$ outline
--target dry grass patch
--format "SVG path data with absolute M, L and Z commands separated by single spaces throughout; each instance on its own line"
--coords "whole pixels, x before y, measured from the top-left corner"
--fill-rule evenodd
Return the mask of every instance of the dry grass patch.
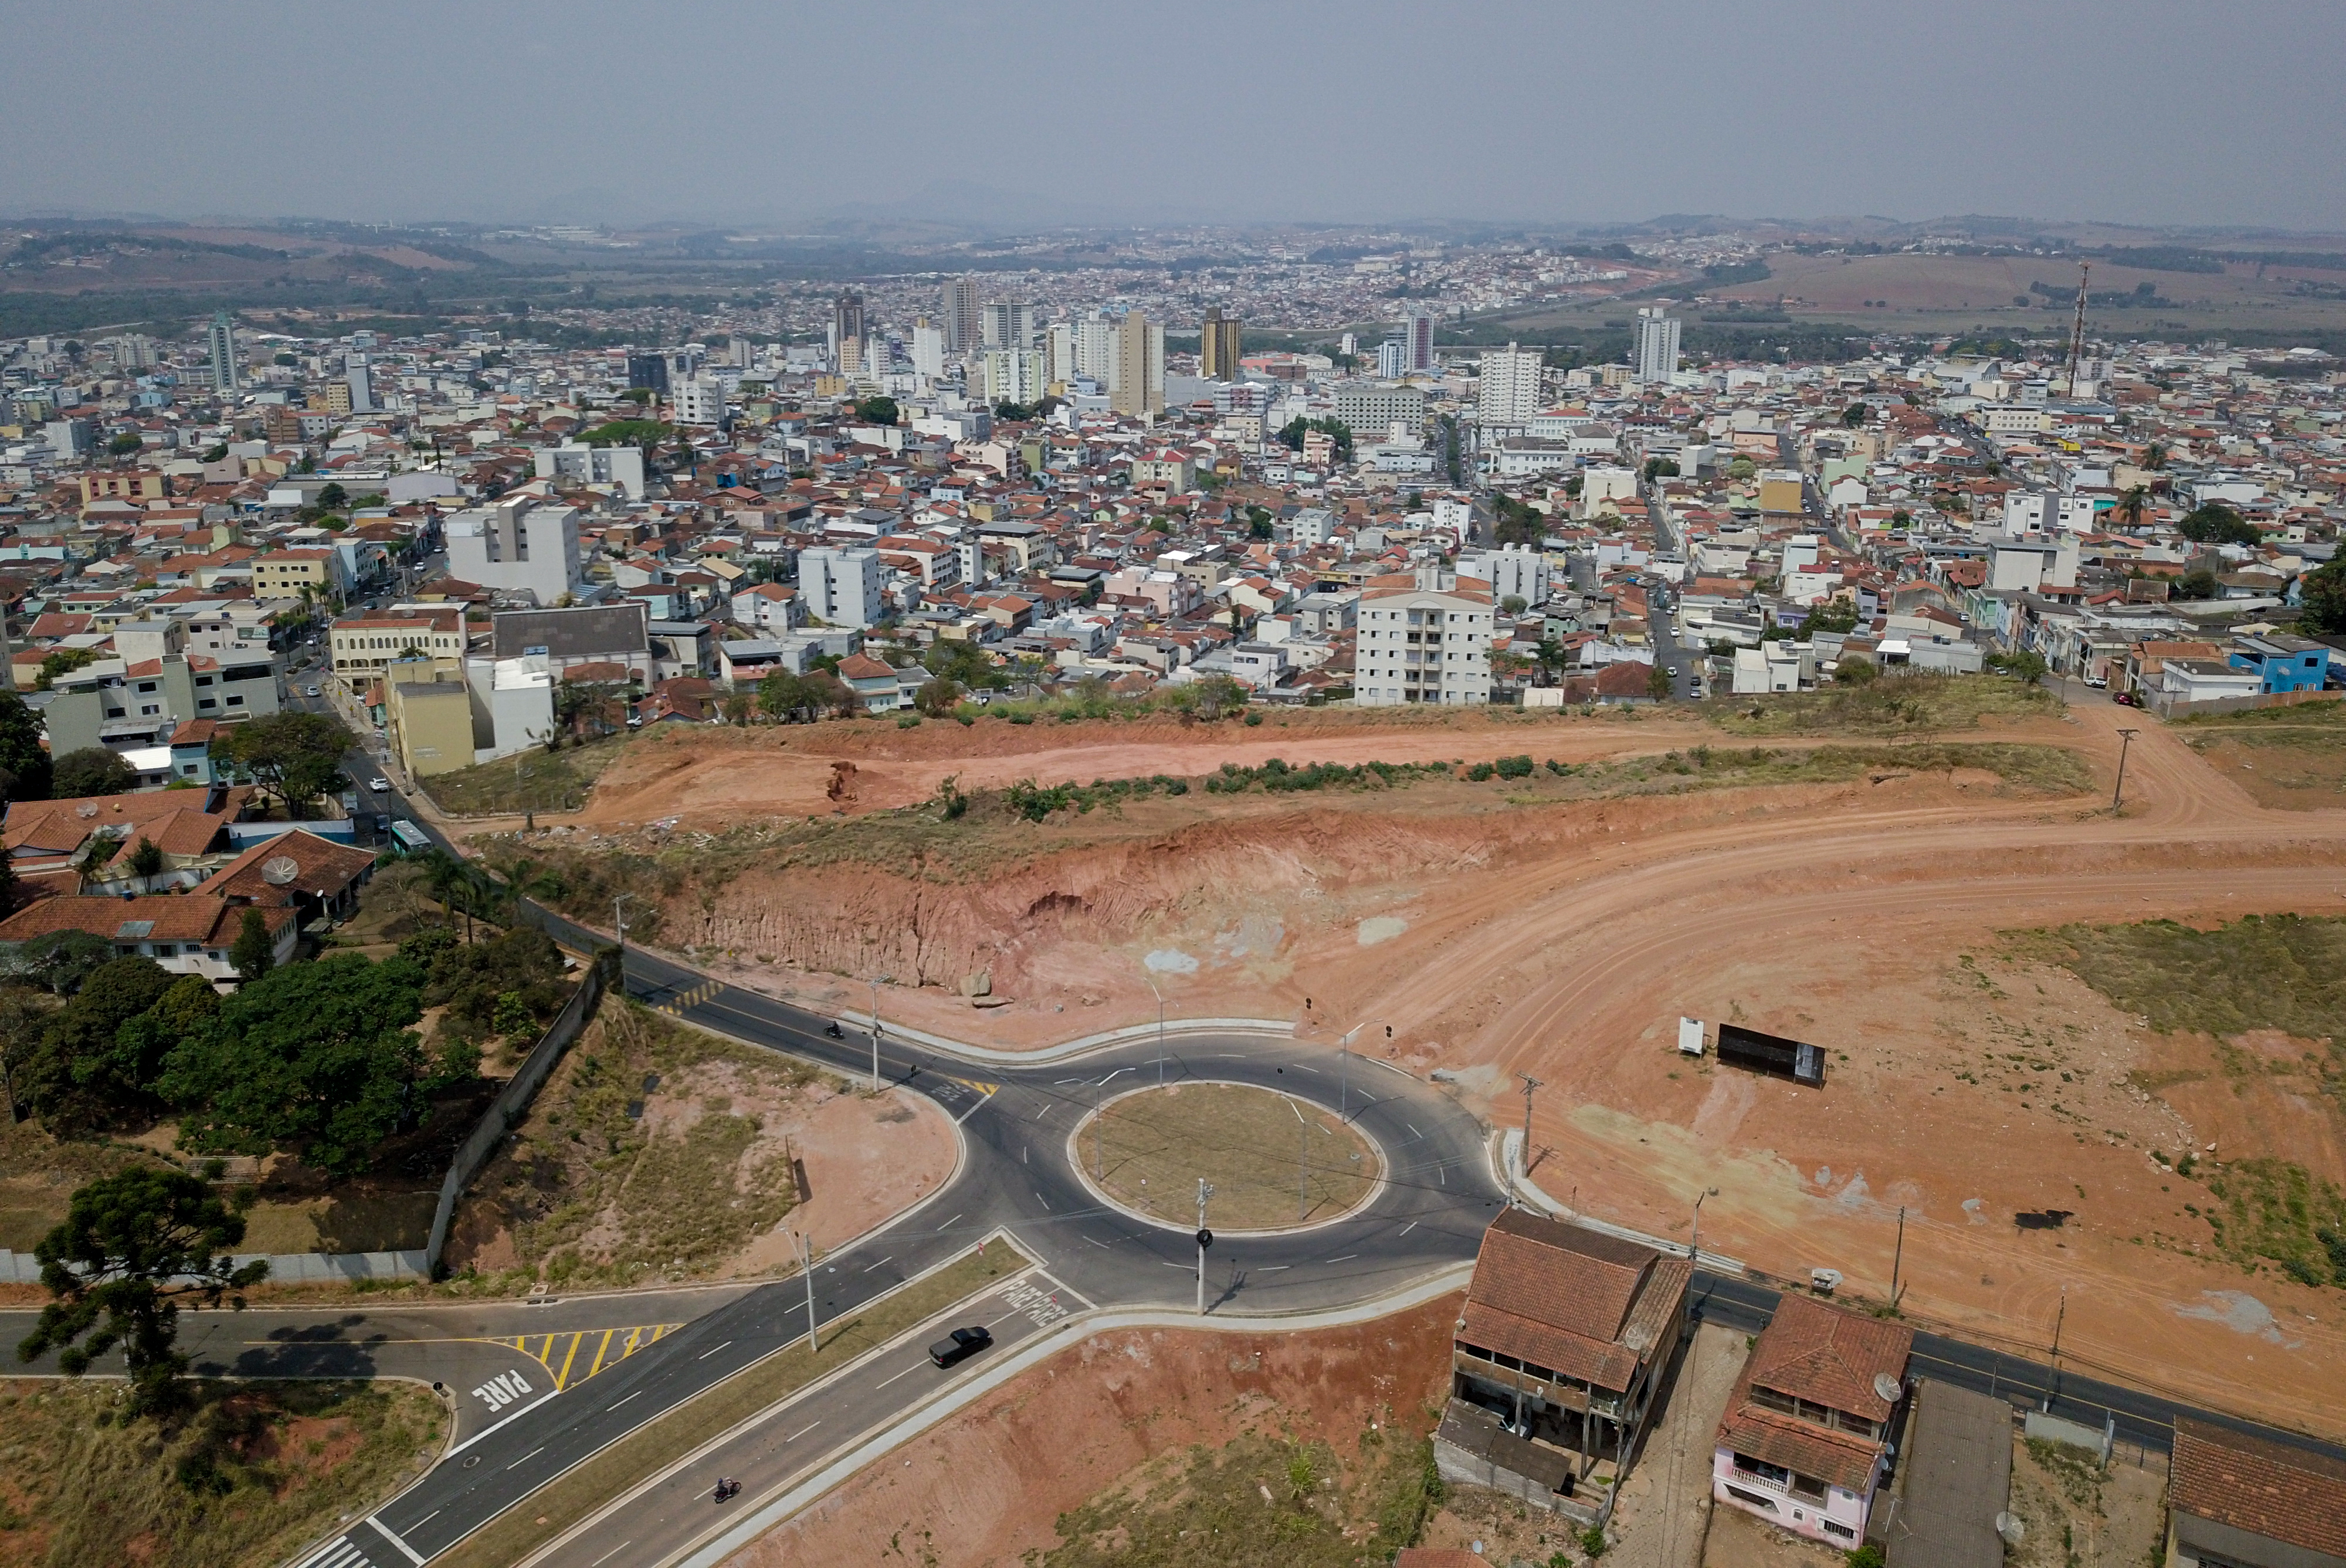
M 1201 1176 L 1214 1186 L 1208 1223 L 1218 1228 L 1234 1230 L 1275 1228 L 1333 1217 L 1366 1198 L 1380 1173 L 1372 1146 L 1331 1111 L 1271 1091 L 1235 1084 L 1188 1084 L 1127 1095 L 1082 1125 L 1077 1151 L 1106 1191 L 1129 1207 L 1181 1223 L 1194 1222 L 1197 1182 Z
M 512 815 L 526 810 L 556 811 L 578 809 L 599 777 L 627 748 L 628 737 L 612 737 L 551 753 L 538 748 L 492 762 L 435 775 L 419 782 L 443 811 L 453 816 Z
M 277 1563 L 342 1520 L 370 1510 L 426 1468 L 438 1450 L 446 1413 L 434 1394 L 404 1382 L 195 1383 L 196 1411 L 169 1432 L 148 1422 L 113 1424 L 120 1384 L 40 1380 L 0 1383 L 0 1568 L 135 1563 L 148 1568 L 204 1568 Z
M 1702 712 L 1722 729 L 1737 735 L 1888 735 L 1976 728 L 1990 718 L 2029 718 L 2060 711 L 2062 705 L 2053 692 L 2029 682 L 1996 675 L 1943 676 L 1917 673 L 1886 677 L 1861 686 L 1834 686 L 1804 692 L 1719 698 L 1703 706 Z

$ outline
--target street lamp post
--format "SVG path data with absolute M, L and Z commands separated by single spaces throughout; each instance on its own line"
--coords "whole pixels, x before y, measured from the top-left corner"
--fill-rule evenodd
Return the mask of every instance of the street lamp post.
M 880 1054 L 880 1030 L 881 1026 L 879 988 L 882 984 L 892 983 L 892 977 L 887 973 L 867 981 L 872 992 L 871 1040 L 872 1064 L 871 1071 L 871 1090 L 877 1095 L 881 1085 Z
M 1161 1090 L 1165 1085 L 1165 1001 L 1159 989 L 1154 980 L 1144 977 L 1157 1001 L 1158 1012 L 1158 1086 Z
M 1705 1189 L 1695 1200 L 1692 1217 L 1693 1223 L 1688 1251 L 1689 1261 L 1698 1261 L 1698 1254 L 1699 1215 L 1702 1205 L 1708 1196 L 1717 1195 L 1719 1189 L 1714 1186 Z
M 614 904 L 615 928 L 617 935 L 617 945 L 624 963 L 625 942 L 627 928 L 624 920 L 624 906 L 634 895 L 622 893 L 615 896 Z
M 2121 759 L 2118 765 L 2113 797 L 2113 810 L 2114 814 L 2121 809 L 2124 776 L 2131 741 L 2140 731 L 2135 728 L 2121 728 L 2117 730 L 2122 739 Z

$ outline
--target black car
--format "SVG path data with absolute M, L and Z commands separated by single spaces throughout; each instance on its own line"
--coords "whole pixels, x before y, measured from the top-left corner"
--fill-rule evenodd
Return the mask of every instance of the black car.
M 950 1336 L 934 1343 L 929 1349 L 930 1359 L 939 1367 L 948 1367 L 990 1345 L 992 1338 L 989 1330 L 981 1325 L 953 1329 Z

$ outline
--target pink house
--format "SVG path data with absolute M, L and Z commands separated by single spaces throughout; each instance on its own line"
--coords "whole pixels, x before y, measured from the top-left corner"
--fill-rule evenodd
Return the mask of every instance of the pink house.
M 1912 1330 L 1797 1295 L 1786 1295 L 1757 1342 L 1719 1428 L 1714 1459 L 1714 1500 L 1753 1512 L 1785 1530 L 1849 1550 L 1862 1542 L 1874 1492 L 1885 1474 L 1890 1422 L 1904 1392 L 1903 1378 L 1912 1342 Z

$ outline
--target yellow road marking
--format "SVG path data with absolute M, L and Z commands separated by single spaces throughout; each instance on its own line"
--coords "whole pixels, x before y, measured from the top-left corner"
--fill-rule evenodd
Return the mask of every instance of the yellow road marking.
M 558 1392 L 576 1382 L 584 1382 L 682 1326 L 677 1322 L 507 1337 L 472 1341 L 497 1344 L 516 1350 L 545 1367 Z M 598 1337 L 587 1368 L 580 1372 L 576 1366 L 583 1343 L 590 1337 Z

